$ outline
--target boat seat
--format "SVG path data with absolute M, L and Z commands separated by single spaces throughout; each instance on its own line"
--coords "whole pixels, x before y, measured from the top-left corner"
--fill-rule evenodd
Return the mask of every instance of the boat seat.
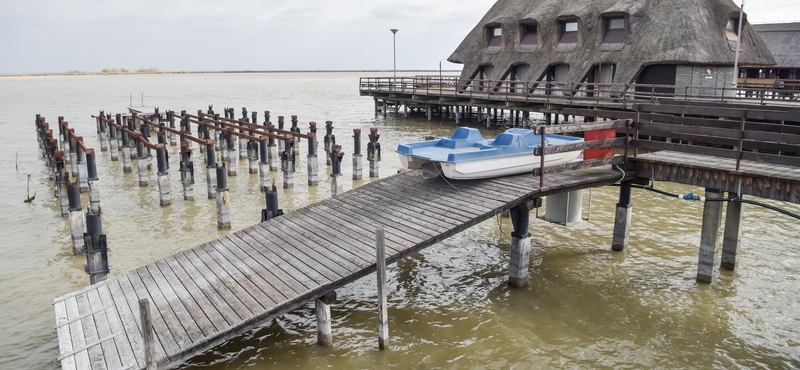
M 476 143 L 483 140 L 483 139 L 478 129 L 462 127 L 457 129 L 453 135 L 449 137 L 444 137 L 440 139 L 437 146 L 455 149 L 470 147 Z

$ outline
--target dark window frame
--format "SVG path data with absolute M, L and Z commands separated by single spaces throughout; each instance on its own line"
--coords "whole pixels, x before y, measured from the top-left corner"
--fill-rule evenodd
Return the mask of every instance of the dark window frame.
M 538 22 L 524 22 L 520 24 L 520 45 L 538 46 L 539 42 L 538 38 L 539 38 L 538 26 Z M 533 27 L 536 29 L 531 33 L 529 27 Z
M 607 15 L 603 17 L 603 27 L 602 44 L 625 43 L 628 37 L 628 18 L 623 15 Z M 622 20 L 623 24 L 622 28 L 615 29 L 611 29 L 611 23 L 615 20 Z
M 558 44 L 577 44 L 580 40 L 580 35 L 581 23 L 579 19 L 575 18 L 566 18 L 558 20 Z M 566 31 L 567 24 L 575 23 L 577 27 L 577 31 Z
M 485 31 L 486 47 L 497 47 L 502 48 L 503 44 L 503 40 L 504 32 L 502 25 L 498 24 L 491 24 L 486 26 Z M 495 30 L 499 29 L 501 34 L 499 36 L 495 36 Z

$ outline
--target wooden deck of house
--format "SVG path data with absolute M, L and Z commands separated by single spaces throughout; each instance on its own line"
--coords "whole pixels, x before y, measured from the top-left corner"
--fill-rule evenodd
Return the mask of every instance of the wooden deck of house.
M 54 306 L 62 370 L 105 369 L 112 370 L 145 368 L 145 360 L 138 302 L 143 298 L 150 299 L 158 368 L 175 366 L 189 358 L 323 296 L 376 270 L 375 229 L 385 230 L 387 263 L 393 263 L 509 209 L 547 195 L 615 183 L 623 177 L 620 171 L 606 167 L 547 175 L 547 188 L 540 188 L 538 179 L 529 174 L 490 180 L 458 182 L 452 185 L 439 178 L 425 179 L 419 172 L 411 171 L 392 176 L 203 244 L 56 299 Z

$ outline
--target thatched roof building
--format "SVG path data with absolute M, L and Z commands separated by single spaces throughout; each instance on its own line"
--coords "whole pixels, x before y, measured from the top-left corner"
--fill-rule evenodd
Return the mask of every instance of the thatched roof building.
M 800 68 L 800 22 L 795 23 L 765 24 L 752 25 L 759 34 L 770 50 L 776 62 L 776 68 Z
M 729 0 L 498 0 L 449 58 L 451 62 L 464 64 L 462 79 L 478 79 L 536 81 L 544 80 L 578 82 L 628 83 L 632 82 L 693 85 L 693 78 L 710 86 L 732 83 L 739 13 L 739 7 Z M 767 46 L 745 17 L 740 58 L 741 66 L 769 66 L 776 64 Z M 663 75 L 671 73 L 672 77 L 663 80 Z M 713 76 L 713 82 L 705 81 Z

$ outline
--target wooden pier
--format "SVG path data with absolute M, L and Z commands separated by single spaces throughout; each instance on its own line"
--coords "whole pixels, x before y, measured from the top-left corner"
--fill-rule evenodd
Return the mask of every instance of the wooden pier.
M 392 263 L 512 208 L 521 207 L 528 210 L 535 199 L 552 194 L 612 184 L 624 179 L 621 171 L 613 169 L 587 169 L 550 175 L 545 189 L 539 187 L 537 179 L 529 174 L 500 179 L 462 182 L 452 185 L 440 178 L 426 179 L 418 172 L 406 172 L 386 178 L 187 250 L 56 299 L 54 303 L 62 369 L 140 369 L 146 366 L 139 300 L 146 299 L 151 302 L 152 324 L 155 334 L 155 356 L 159 368 L 174 366 L 193 356 L 319 298 L 325 297 L 339 288 L 376 271 L 375 229 L 385 230 L 386 263 Z

